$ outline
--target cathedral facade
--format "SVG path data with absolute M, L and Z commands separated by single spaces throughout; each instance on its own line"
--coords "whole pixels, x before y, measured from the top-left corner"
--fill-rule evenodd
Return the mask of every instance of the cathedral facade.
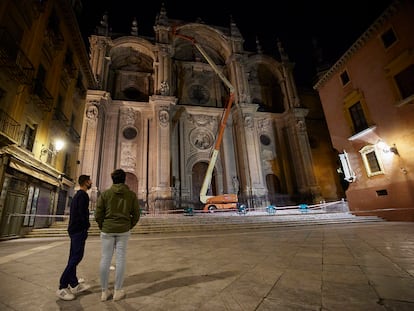
M 78 174 L 90 174 L 95 184 L 91 195 L 92 205 L 99 193 L 111 185 L 110 173 L 118 167 L 127 171 L 127 185 L 137 193 L 143 209 L 151 213 L 171 212 L 188 206 L 201 209 L 200 191 L 217 138 L 223 115 L 230 96 L 235 98 L 224 131 L 217 160 L 208 190 L 209 195 L 232 193 L 238 194 L 240 202 L 251 208 L 265 207 L 269 204 L 282 205 L 317 202 L 328 199 L 337 200 L 342 195 L 334 161 L 319 169 L 315 162 L 325 163 L 321 158 L 331 158 L 330 152 L 319 152 L 311 144 L 308 115 L 310 108 L 303 104 L 293 76 L 293 65 L 284 51 L 281 43 L 277 42 L 279 59 L 263 54 L 259 45 L 257 52 L 246 52 L 243 47 L 244 40 L 235 22 L 230 20 L 230 27 L 218 27 L 200 22 L 184 22 L 168 18 L 166 9 L 162 7 L 155 21 L 153 38 L 139 36 L 136 20 L 132 24 L 130 35 L 111 34 L 106 15 L 90 39 L 90 66 L 99 85 L 97 89 L 88 90 L 80 146 Z

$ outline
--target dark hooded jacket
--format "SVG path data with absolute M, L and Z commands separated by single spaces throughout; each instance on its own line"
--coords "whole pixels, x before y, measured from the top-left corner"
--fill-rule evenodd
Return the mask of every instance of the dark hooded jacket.
M 129 231 L 138 223 L 140 216 L 139 205 L 137 197 L 135 193 L 129 189 L 127 185 L 123 183 L 118 184 L 114 184 L 108 189 L 101 194 L 98 198 L 95 211 L 95 219 L 101 231 L 105 233 L 121 233 Z

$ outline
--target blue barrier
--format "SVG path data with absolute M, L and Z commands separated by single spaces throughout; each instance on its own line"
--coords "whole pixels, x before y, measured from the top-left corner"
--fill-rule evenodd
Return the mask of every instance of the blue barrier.
M 276 206 L 272 205 L 270 205 L 266 207 L 266 210 L 268 214 L 275 214 L 276 212 Z
M 241 214 L 245 215 L 247 212 L 246 206 L 243 204 L 239 205 L 238 204 L 237 211 L 240 216 Z
M 194 215 L 193 208 L 191 207 L 187 207 L 189 208 L 184 208 L 184 215 L 187 216 L 192 216 Z
M 299 208 L 302 213 L 307 212 L 308 210 L 308 205 L 306 204 L 299 204 Z

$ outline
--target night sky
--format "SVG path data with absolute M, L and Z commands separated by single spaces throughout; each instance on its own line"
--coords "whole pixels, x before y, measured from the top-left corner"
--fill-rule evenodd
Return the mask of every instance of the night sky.
M 225 0 L 195 1 L 165 1 L 157 0 L 153 1 L 123 0 L 83 0 L 83 12 L 81 20 L 81 29 L 85 37 L 92 34 L 106 10 L 109 14 L 109 23 L 113 32 L 129 34 L 133 17 L 137 18 L 140 35 L 154 37 L 153 29 L 155 18 L 161 7 L 161 3 L 165 4 L 167 15 L 170 19 L 176 19 L 191 22 L 200 17 L 206 24 L 228 27 L 232 16 L 245 41 L 244 48 L 249 51 L 256 51 L 256 36 L 259 40 L 264 53 L 279 59 L 276 42 L 279 37 L 291 61 L 295 63 L 295 78 L 298 86 L 312 86 L 315 70 L 315 64 L 313 54 L 312 41 L 314 37 L 322 49 L 322 55 L 327 62 L 333 64 L 380 15 L 393 0 L 362 1 L 358 0 L 336 1 L 308 1 L 304 0 L 268 1 L 257 0 L 246 3 L 239 1 L 235 4 Z

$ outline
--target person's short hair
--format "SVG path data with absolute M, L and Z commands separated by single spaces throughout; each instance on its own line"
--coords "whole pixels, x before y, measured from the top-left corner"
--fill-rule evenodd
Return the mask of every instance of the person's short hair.
M 81 187 L 85 182 L 87 182 L 89 179 L 90 181 L 90 176 L 88 175 L 80 175 L 78 179 L 78 182 Z
M 111 173 L 111 177 L 114 184 L 126 183 L 125 182 L 126 178 L 126 174 L 124 170 L 120 169 L 117 169 Z

